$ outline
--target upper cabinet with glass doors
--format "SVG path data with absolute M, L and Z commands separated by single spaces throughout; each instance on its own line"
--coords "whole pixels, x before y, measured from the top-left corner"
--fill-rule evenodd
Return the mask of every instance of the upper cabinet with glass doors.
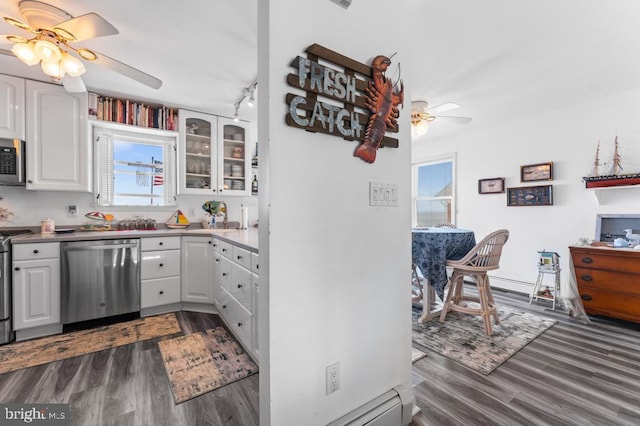
M 249 124 L 201 113 L 184 110 L 179 110 L 180 158 L 179 183 L 180 193 L 187 194 L 250 195 L 250 154 L 247 149 L 249 138 Z

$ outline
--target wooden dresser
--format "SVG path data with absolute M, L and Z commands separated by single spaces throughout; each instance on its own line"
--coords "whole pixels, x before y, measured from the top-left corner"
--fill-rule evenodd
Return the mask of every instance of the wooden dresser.
M 604 247 L 592 247 L 573 246 L 569 247 L 573 262 L 578 290 L 587 314 L 602 315 L 636 322 L 640 322 L 640 250 L 626 249 L 619 249 Z

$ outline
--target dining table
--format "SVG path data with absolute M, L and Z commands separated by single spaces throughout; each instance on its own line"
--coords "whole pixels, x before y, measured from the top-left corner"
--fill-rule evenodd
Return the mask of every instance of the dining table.
M 447 260 L 458 260 L 465 256 L 476 244 L 474 231 L 466 229 L 445 227 L 432 227 L 428 228 L 418 228 L 412 229 L 412 261 L 414 268 L 418 268 L 427 283 L 422 290 L 422 297 L 423 311 L 419 321 L 424 322 L 428 321 L 441 311 L 443 305 L 435 300 L 435 294 L 444 302 L 444 289 L 448 280 L 446 265 Z

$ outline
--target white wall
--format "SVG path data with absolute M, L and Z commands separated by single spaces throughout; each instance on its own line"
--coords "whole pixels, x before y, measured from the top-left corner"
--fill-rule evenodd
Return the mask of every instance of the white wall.
M 611 147 L 617 132 L 626 172 L 640 171 L 640 122 L 637 115 L 640 110 L 640 89 L 531 116 L 489 127 L 475 129 L 470 125 L 469 130 L 438 139 L 430 139 L 428 134 L 413 144 L 413 161 L 453 152 L 457 153 L 457 226 L 474 230 L 478 240 L 493 230 L 505 228 L 510 230 L 511 235 L 503 253 L 500 269 L 493 274 L 492 285 L 529 292 L 537 276 L 537 250 L 557 251 L 560 255 L 563 270 L 562 283 L 568 283 L 569 261 L 568 246 L 577 242 L 579 237 L 595 238 L 595 216 L 600 213 L 629 213 L 640 214 L 640 188 L 604 190 L 599 204 L 592 190 L 585 190 L 582 179 L 588 172 L 593 163 L 597 141 L 602 140 L 601 159 L 609 161 L 606 143 Z M 506 177 L 505 186 L 511 187 L 553 184 L 553 206 L 519 207 L 506 207 L 506 194 L 479 195 L 477 191 L 478 178 Z M 520 165 L 554 161 L 554 179 L 549 182 L 520 183 Z
M 326 135 L 310 133 L 285 125 L 285 94 L 296 91 L 285 83 L 285 76 L 294 70 L 288 64 L 309 45 L 316 43 L 368 64 L 376 55 L 398 53 L 393 59 L 402 63 L 403 74 L 410 69 L 408 53 L 408 31 L 399 14 L 392 29 L 376 30 L 380 17 L 389 15 L 389 5 L 382 2 L 354 2 L 347 11 L 328 1 L 269 0 L 259 2 L 259 103 L 260 183 L 269 187 L 260 196 L 260 246 L 261 264 L 268 263 L 260 275 L 261 355 L 261 425 L 324 425 L 399 384 L 410 386 L 411 309 L 407 291 L 410 280 L 410 156 L 409 107 L 403 110 L 399 149 L 383 149 L 372 166 L 353 156 L 357 143 Z M 400 190 L 400 207 L 370 207 L 368 197 L 369 181 L 399 184 Z M 325 396 L 325 371 L 327 366 L 340 361 L 341 390 Z M 394 4 L 393 11 L 403 11 L 402 5 Z
M 225 201 L 229 208 L 228 218 L 232 221 L 240 221 L 240 205 L 248 206 L 250 224 L 254 224 L 258 216 L 257 197 L 237 197 L 213 195 L 209 197 L 193 195 L 186 195 L 178 196 L 177 206 L 155 209 L 115 208 L 99 207 L 92 205 L 93 195 L 89 193 L 57 192 L 51 191 L 29 191 L 22 187 L 0 186 L 0 207 L 7 209 L 15 215 L 10 220 L 2 222 L 0 226 L 40 226 L 41 220 L 48 218 L 56 220 L 56 226 L 72 226 L 81 225 L 92 220 L 83 217 L 86 213 L 97 210 L 106 213 L 113 213 L 118 220 L 130 218 L 137 216 L 154 219 L 159 223 L 167 221 L 176 209 L 180 209 L 188 218 L 192 222 L 199 223 L 205 213 L 201 207 L 204 202 L 210 200 Z M 68 205 L 77 205 L 77 218 L 67 218 L 67 209 Z

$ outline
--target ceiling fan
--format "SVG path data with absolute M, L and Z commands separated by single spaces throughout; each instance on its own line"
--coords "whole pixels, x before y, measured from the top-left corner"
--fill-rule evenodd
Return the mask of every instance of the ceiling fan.
M 29 66 L 40 64 L 44 73 L 57 81 L 61 81 L 67 90 L 73 92 L 82 92 L 87 90 L 80 77 L 86 70 L 82 60 L 92 62 L 114 71 L 155 89 L 161 88 L 162 81 L 148 74 L 93 50 L 81 47 L 75 47 L 74 43 L 119 33 L 116 28 L 98 14 L 90 13 L 75 17 L 58 8 L 36 0 L 21 0 L 18 5 L 22 20 L 3 15 L 4 21 L 29 34 L 0 36 L 14 44 L 11 50 L 0 50 L 1 53 L 16 57 Z
M 427 133 L 429 123 L 436 121 L 448 121 L 460 124 L 469 124 L 473 119 L 469 117 L 448 116 L 438 115 L 440 113 L 459 108 L 459 105 L 452 103 L 445 103 L 429 108 L 427 101 L 412 101 L 411 106 L 412 140 Z

